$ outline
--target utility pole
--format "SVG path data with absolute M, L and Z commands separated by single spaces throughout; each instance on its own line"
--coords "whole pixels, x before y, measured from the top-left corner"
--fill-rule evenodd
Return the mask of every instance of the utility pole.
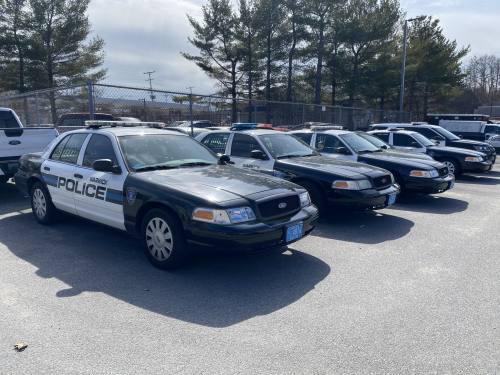
M 155 73 L 155 71 L 151 71 L 153 72 L 145 72 L 142 74 L 148 74 L 149 76 L 149 78 L 145 80 L 150 82 L 150 97 L 153 102 L 155 98 L 155 95 L 153 95 L 152 86 L 152 80 L 154 80 L 155 79 L 151 78 L 151 74 Z
M 188 87 L 189 91 L 190 89 L 189 100 L 190 120 L 191 126 L 191 136 L 194 137 L 193 121 L 193 117 L 192 104 L 193 103 L 192 96 L 192 89 L 196 86 L 191 86 L 193 87 Z

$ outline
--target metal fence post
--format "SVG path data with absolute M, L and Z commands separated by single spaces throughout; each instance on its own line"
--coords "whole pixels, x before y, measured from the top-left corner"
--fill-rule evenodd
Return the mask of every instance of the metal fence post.
M 409 114 L 409 122 L 412 123 L 412 111 L 410 111 Z
M 194 137 L 193 120 L 192 103 L 192 94 L 189 94 L 189 108 L 190 114 L 191 132 L 191 136 Z
M 258 102 L 254 101 L 254 122 L 257 123 L 257 103 Z
M 93 89 L 92 80 L 90 79 L 88 79 L 87 84 L 88 97 L 89 105 L 89 118 L 90 120 L 94 120 L 94 111 L 93 96 L 92 87 Z
M 372 122 L 372 115 L 371 110 L 369 110 L 368 124 L 368 128 L 371 124 Z
M 37 126 L 40 126 L 40 117 L 39 108 L 38 95 L 39 94 L 35 93 L 35 102 L 36 116 Z
M 342 126 L 342 107 L 339 107 L 339 125 Z
M 305 125 L 305 104 L 303 104 L 302 119 L 302 125 Z
M 8 106 L 8 102 L 6 97 L 4 100 L 4 105 L 6 109 Z

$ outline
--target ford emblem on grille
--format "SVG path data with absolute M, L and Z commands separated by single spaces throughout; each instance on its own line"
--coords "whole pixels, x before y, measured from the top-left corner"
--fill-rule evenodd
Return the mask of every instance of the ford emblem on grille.
M 386 179 L 382 179 L 382 183 L 386 183 Z
M 287 204 L 284 202 L 281 203 L 277 206 L 281 209 L 283 209 L 287 207 Z

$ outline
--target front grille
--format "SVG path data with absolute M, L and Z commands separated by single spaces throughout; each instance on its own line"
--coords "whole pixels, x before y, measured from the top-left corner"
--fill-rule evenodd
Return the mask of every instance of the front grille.
M 389 175 L 386 175 L 374 178 L 373 179 L 373 184 L 376 189 L 378 189 L 386 187 L 390 185 L 391 185 L 391 176 Z
M 444 176 L 448 175 L 449 171 L 448 173 L 448 168 L 446 167 L 442 168 L 439 169 L 439 174 L 440 176 Z
M 264 202 L 258 204 L 258 209 L 261 217 L 266 218 L 282 216 L 297 210 L 300 208 L 300 200 L 298 195 L 293 195 L 295 196 L 290 196 L 279 198 L 274 199 Z M 287 204 L 282 209 L 278 206 L 283 203 Z

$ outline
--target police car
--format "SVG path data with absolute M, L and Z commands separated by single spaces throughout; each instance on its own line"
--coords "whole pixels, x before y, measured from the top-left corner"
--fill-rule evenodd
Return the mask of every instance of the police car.
M 427 194 L 441 193 L 454 187 L 455 178 L 443 164 L 431 159 L 407 155 L 387 149 L 380 148 L 357 133 L 344 130 L 340 127 L 313 127 L 309 130 L 302 130 L 289 132 L 312 146 L 321 149 L 321 154 L 338 160 L 350 160 L 368 164 L 389 170 L 394 176 L 395 180 L 404 190 Z
M 221 130 L 199 135 L 196 139 L 216 153 L 229 155 L 234 166 L 242 169 L 253 170 L 297 183 L 307 189 L 313 202 L 320 211 L 326 211 L 328 202 L 350 206 L 356 209 L 382 209 L 394 203 L 399 192 L 399 185 L 395 184 L 391 173 L 384 169 L 353 162 L 335 160 L 322 156 L 315 150 L 290 134 L 259 127 L 258 124 L 236 124 L 229 130 Z
M 190 252 L 208 251 L 253 252 L 289 244 L 309 234 L 316 225 L 318 218 L 317 208 L 311 204 L 307 190 L 289 182 L 226 165 L 227 157 L 219 158 L 208 149 L 187 135 L 167 130 L 97 121 L 87 123 L 88 128 L 62 134 L 40 154 L 28 154 L 21 157 L 19 170 L 15 177 L 16 186 L 24 194 L 30 197 L 34 217 L 40 224 L 48 224 L 64 212 L 116 228 L 141 238 L 146 257 L 157 267 L 167 269 L 177 267 L 186 261 Z
M 368 132 L 374 135 L 397 148 L 410 150 L 429 155 L 438 161 L 446 165 L 451 174 L 458 175 L 465 172 L 485 172 L 490 171 L 493 165 L 484 153 L 476 151 L 453 147 L 439 146 L 418 132 L 403 130 L 396 128 L 392 128 L 386 131 L 381 130 Z
M 417 132 L 423 135 L 429 139 L 437 142 L 437 145 L 460 148 L 477 151 L 484 153 L 494 165 L 496 161 L 496 152 L 494 147 L 488 143 L 472 140 L 462 139 L 449 131 L 439 126 L 424 123 L 416 122 L 411 124 L 405 123 L 396 123 L 374 124 L 370 126 L 370 131 L 381 130 L 386 130 L 396 128 Z

